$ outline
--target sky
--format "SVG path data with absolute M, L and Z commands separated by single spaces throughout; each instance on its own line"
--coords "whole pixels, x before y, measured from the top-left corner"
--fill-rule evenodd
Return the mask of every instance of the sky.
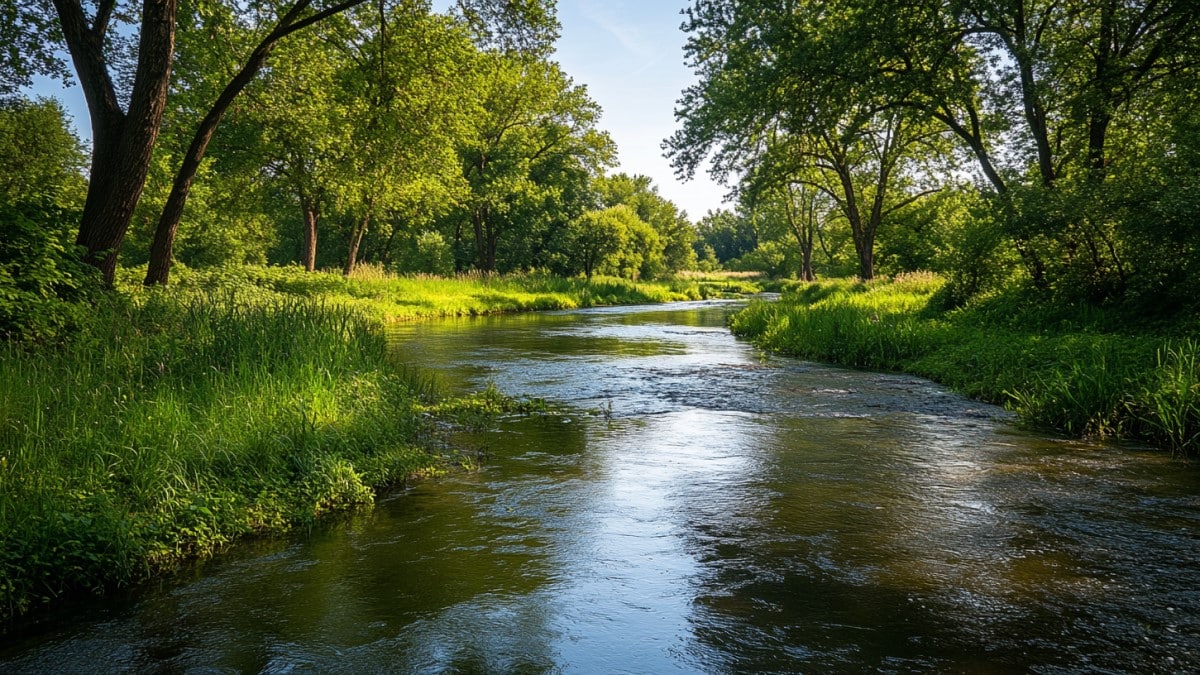
M 586 86 L 590 96 L 604 109 L 599 127 L 610 133 L 618 148 L 618 165 L 612 171 L 650 176 L 662 196 L 672 201 L 696 222 L 710 210 L 720 209 L 726 190 L 700 170 L 692 181 L 677 180 L 668 160 L 664 158 L 661 143 L 676 130 L 674 108 L 684 89 L 696 80 L 684 61 L 681 10 L 688 6 L 688 0 L 557 0 L 558 16 L 562 27 L 555 58 L 576 83 Z M 36 83 L 32 94 L 59 98 L 74 119 L 77 133 L 87 141 L 90 137 L 86 107 L 79 86 L 64 89 L 54 81 L 41 80 Z
M 562 27 L 555 58 L 576 82 L 587 86 L 590 96 L 604 109 L 600 127 L 609 132 L 618 146 L 620 164 L 615 171 L 651 176 L 661 195 L 685 210 L 694 222 L 708 211 L 722 208 L 722 199 L 727 190 L 700 172 L 688 183 L 676 179 L 668 160 L 664 158 L 661 143 L 678 128 L 674 116 L 675 105 L 685 88 L 697 80 L 684 61 L 681 10 L 689 5 L 688 0 L 558 0 L 558 14 Z

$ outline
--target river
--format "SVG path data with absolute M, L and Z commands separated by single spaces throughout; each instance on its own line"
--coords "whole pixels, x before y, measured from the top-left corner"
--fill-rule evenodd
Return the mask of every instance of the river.
M 497 430 L 458 439 L 483 454 L 481 469 L 423 482 L 383 500 L 371 511 L 293 538 L 256 542 L 147 588 L 50 617 L 0 647 L 0 671 L 301 672 L 1030 672 L 1192 672 L 1200 670 L 1200 470 L 1156 452 L 1059 439 L 1020 430 L 1001 408 L 967 400 L 917 377 L 851 371 L 762 354 L 723 328 L 734 302 L 704 302 L 422 322 L 396 326 L 391 337 L 400 358 L 426 366 L 450 390 L 494 385 L 510 394 L 546 398 L 566 412 L 504 419 Z

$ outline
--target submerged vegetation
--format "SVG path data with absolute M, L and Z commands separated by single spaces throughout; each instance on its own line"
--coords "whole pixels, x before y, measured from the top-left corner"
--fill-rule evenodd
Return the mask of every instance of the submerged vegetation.
M 1011 406 L 1028 423 L 1075 435 L 1136 439 L 1160 445 L 1182 455 L 1200 455 L 1200 344 L 1182 327 L 1134 330 L 1118 310 L 1040 305 L 1017 292 L 986 297 L 957 310 L 944 311 L 945 282 L 934 274 L 918 273 L 879 281 L 828 281 L 797 286 L 776 303 L 756 302 L 733 318 L 732 329 L 764 347 L 797 356 L 859 368 L 910 372 L 936 380 L 974 397 Z

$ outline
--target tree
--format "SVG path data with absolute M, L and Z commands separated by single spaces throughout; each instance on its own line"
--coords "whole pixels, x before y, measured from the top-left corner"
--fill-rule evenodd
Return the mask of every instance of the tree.
M 814 255 L 818 239 L 831 212 L 837 210 L 828 194 L 812 186 L 814 179 L 798 175 L 782 177 L 777 180 L 767 181 L 760 177 L 749 196 L 749 209 L 760 219 L 768 219 L 785 225 L 786 233 L 794 238 L 801 260 L 798 276 L 802 281 L 815 281 Z
M 711 248 L 718 263 L 724 264 L 737 259 L 756 248 L 760 240 L 752 220 L 730 210 L 723 209 L 715 212 L 710 211 L 699 222 L 696 227 L 698 237 L 697 246 Z M 698 251 L 696 255 L 700 256 L 702 252 Z
M 65 113 L 57 103 L 47 100 L 31 101 L 16 99 L 0 103 L 0 232 L 0 338 L 24 340 L 47 340 L 57 338 L 78 316 L 80 308 L 71 301 L 86 297 L 93 282 L 92 268 L 82 265 L 71 241 L 69 226 L 64 226 L 81 207 L 86 187 L 81 171 L 86 159 L 78 140 L 68 129 Z
M 452 202 L 463 190 L 455 146 L 469 133 L 469 122 L 479 109 L 467 103 L 479 85 L 473 73 L 478 54 L 465 32 L 445 17 L 433 16 L 422 8 L 397 8 L 384 23 L 386 31 L 374 32 L 364 17 L 348 17 L 359 21 L 343 21 L 336 44 L 351 52 L 340 77 L 350 108 L 350 152 L 346 156 L 343 210 L 350 225 L 344 271 L 348 276 L 355 268 L 365 235 L 372 226 L 392 227 L 402 214 L 412 217 L 437 211 L 439 204 Z
M 712 8 L 715 3 L 700 2 L 691 14 L 691 29 L 700 33 L 688 43 L 702 77 L 700 83 L 687 90 L 677 113 L 683 126 L 665 145 L 677 168 L 689 176 L 709 152 L 715 152 L 715 173 L 721 178 L 748 171 L 766 161 L 772 174 L 790 174 L 835 200 L 849 224 L 859 262 L 858 275 L 865 280 L 875 277 L 874 248 L 879 229 L 887 215 L 928 193 L 927 189 L 893 200 L 894 183 L 906 173 L 918 150 L 934 151 L 930 144 L 938 135 L 914 116 L 877 106 L 874 98 L 859 100 L 831 97 L 807 99 L 792 93 L 803 86 L 791 69 L 776 65 L 769 40 L 737 40 L 737 35 L 747 33 L 757 36 L 802 29 L 787 12 L 775 6 L 785 27 L 761 25 L 761 17 L 742 18 L 733 7 L 734 20 Z M 786 178 L 768 181 L 785 185 Z
M 560 197 L 576 189 L 561 181 L 579 177 L 585 186 L 589 177 L 611 162 L 615 154 L 610 137 L 595 128 L 600 109 L 587 95 L 586 88 L 574 84 L 555 63 L 522 55 L 516 56 L 491 53 L 484 55 L 479 65 L 487 86 L 481 94 L 483 112 L 477 117 L 475 133 L 459 150 L 464 178 L 471 190 L 458 212 L 454 239 L 456 247 L 470 235 L 473 243 L 472 261 L 477 270 L 496 271 L 498 264 L 497 254 L 506 235 L 548 224 L 514 217 L 518 214 L 540 213 L 544 220 L 559 210 Z M 564 213 L 563 223 L 578 213 Z
M 65 43 L 86 98 L 91 120 L 93 147 L 89 191 L 80 224 L 78 243 L 88 251 L 88 260 L 101 269 L 106 283 L 111 283 L 119 249 L 144 186 L 167 101 L 177 28 L 178 0 L 143 0 L 140 13 L 118 11 L 117 0 L 95 0 L 89 17 L 82 0 L 53 0 L 53 9 L 43 0 L 0 13 L 0 35 L 11 36 L 18 49 L 4 53 L 3 88 L 27 84 L 32 73 L 47 72 L 66 77 L 66 67 L 54 54 Z M 285 37 L 364 2 L 360 0 L 296 0 L 280 7 L 275 19 L 215 99 L 197 127 L 188 151 L 184 154 L 156 230 L 146 283 L 168 282 L 172 246 L 189 190 L 219 123 L 233 101 L 262 68 L 276 45 Z M 522 17 L 532 16 L 545 26 L 551 13 L 538 1 L 515 4 L 505 2 L 496 16 L 509 23 L 519 23 Z M 463 1 L 461 7 L 487 19 L 488 0 Z M 127 20 L 130 32 L 138 34 L 136 49 L 126 49 L 124 33 L 113 24 Z M 241 18 L 250 22 L 265 14 L 258 8 L 233 5 Z M 552 29 L 530 32 L 535 39 L 553 33 Z M 117 83 L 132 82 L 125 97 Z M 136 59 L 121 59 L 132 50 Z
M 561 249 L 566 252 L 573 269 L 583 272 L 589 281 L 595 272 L 613 259 L 629 242 L 631 228 L 646 227 L 628 206 L 618 205 L 601 210 L 588 211 L 572 221 L 563 232 Z
M 15 27 L 4 32 L 38 32 L 50 39 L 32 48 L 34 61 L 61 74 L 66 68 L 54 59 L 53 50 L 64 43 L 86 99 L 91 120 L 93 146 L 88 197 L 83 210 L 77 242 L 87 250 L 87 260 L 101 269 L 106 283 L 112 283 L 117 253 L 142 192 L 167 102 L 176 37 L 178 0 L 144 0 L 139 16 L 117 10 L 117 0 L 96 0 L 93 14 L 88 17 L 82 0 L 53 0 L 58 22 L 51 20 L 48 6 L 39 2 L 4 17 Z M 176 176 L 175 186 L 167 202 L 154 245 L 148 282 L 165 283 L 169 266 L 169 250 L 187 194 L 211 137 L 231 101 L 260 70 L 276 43 L 286 36 L 363 1 L 351 0 L 314 8 L 312 0 L 298 0 L 286 8 L 209 109 Z M 124 38 L 113 22 L 128 20 L 137 36 L 135 65 L 121 62 Z M 117 85 L 126 78 L 133 82 L 125 98 Z
M 0 101 L 0 203 L 11 205 L 20 203 L 29 204 L 62 205 L 75 201 L 85 184 L 82 173 L 86 160 L 80 142 L 69 130 L 66 113 L 56 101 L 45 99 L 34 101 L 13 99 L 8 101 Z
M 631 176 L 623 173 L 596 179 L 596 187 L 602 206 L 629 205 L 640 219 L 651 226 L 661 241 L 661 264 L 666 273 L 673 273 L 686 269 L 693 269 L 696 265 L 696 253 L 693 247 L 696 236 L 695 231 L 685 214 L 673 203 L 661 196 L 649 177 L 641 175 Z
M 705 154 L 715 149 L 714 166 L 721 175 L 739 176 L 754 145 L 734 142 L 737 133 L 768 134 L 766 119 L 781 123 L 780 129 L 799 135 L 835 129 L 853 109 L 871 116 L 899 111 L 919 125 L 935 123 L 957 140 L 959 149 L 974 161 L 996 217 L 1019 255 L 1030 280 L 1039 288 L 1085 289 L 1091 298 L 1113 297 L 1127 282 L 1129 270 L 1111 203 L 1115 179 L 1127 178 L 1137 133 L 1150 121 L 1175 115 L 1162 92 L 1191 90 L 1200 60 L 1200 5 L 1182 0 L 960 0 L 952 3 L 939 0 L 698 0 L 687 13 L 688 53 L 702 80 L 679 101 L 686 126 L 666 143 L 682 173 L 693 171 Z

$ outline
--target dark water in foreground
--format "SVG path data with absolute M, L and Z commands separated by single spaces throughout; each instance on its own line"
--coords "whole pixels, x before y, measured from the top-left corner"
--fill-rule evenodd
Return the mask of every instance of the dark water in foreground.
M 917 378 L 846 371 L 760 355 L 722 328 L 729 304 L 696 303 L 412 324 L 395 328 L 395 347 L 405 358 L 435 367 L 448 386 L 495 384 L 508 393 L 538 396 L 573 406 L 568 415 L 508 419 L 499 432 L 465 439 L 489 453 L 482 471 L 427 482 L 380 503 L 374 511 L 300 539 L 252 544 L 180 578 L 120 599 L 74 609 L 0 645 L 0 671 L 379 672 L 1017 672 L 1188 672 L 1200 670 L 1200 471 L 1156 454 L 1044 438 L 1016 430 L 1003 410 L 965 400 Z

